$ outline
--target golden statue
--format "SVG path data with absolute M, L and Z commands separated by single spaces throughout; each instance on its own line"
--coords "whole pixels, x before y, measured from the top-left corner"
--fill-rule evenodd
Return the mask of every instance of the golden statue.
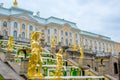
M 77 45 L 73 44 L 72 47 L 73 52 L 74 51 L 78 51 L 79 45 Z
M 31 37 L 31 46 L 32 50 L 31 51 L 31 56 L 29 58 L 28 71 L 28 78 L 31 79 L 37 79 L 35 78 L 39 79 L 44 78 L 41 72 L 43 62 L 42 58 L 40 54 L 42 51 L 41 45 L 40 47 L 38 42 L 40 33 L 41 32 L 32 32 Z
M 51 48 L 55 48 L 55 39 L 53 35 L 52 37 L 51 44 Z
M 72 50 L 75 51 L 75 46 L 76 45 L 72 44 Z
M 56 55 L 57 61 L 56 72 L 54 76 L 57 77 L 59 78 L 57 79 L 60 79 L 62 67 L 63 67 L 63 59 L 62 55 L 63 51 L 62 49 L 59 49 L 58 53 Z
M 82 47 L 84 46 L 80 47 L 80 51 L 81 55 L 80 54 L 80 59 L 83 59 L 84 57 L 84 47 Z
M 84 54 L 84 46 L 80 46 L 80 54 L 79 63 L 82 67 L 83 64 Z
M 14 38 L 13 36 L 10 36 L 8 41 L 8 45 L 7 50 L 8 51 L 12 52 L 13 51 L 14 41 L 13 42 Z

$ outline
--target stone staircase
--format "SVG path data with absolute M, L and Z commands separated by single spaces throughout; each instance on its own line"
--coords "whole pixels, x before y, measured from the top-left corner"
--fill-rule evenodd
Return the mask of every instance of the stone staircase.
M 5 63 L 0 60 L 0 73 L 4 78 L 6 80 L 26 80 L 23 78 L 12 69 L 9 65 Z

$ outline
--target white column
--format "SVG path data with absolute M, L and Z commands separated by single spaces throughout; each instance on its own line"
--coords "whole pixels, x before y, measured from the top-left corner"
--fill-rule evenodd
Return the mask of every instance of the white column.
M 29 29 L 29 25 L 26 24 L 26 29 L 28 29 L 27 32 L 28 30 L 27 37 L 29 39 L 30 39 L 29 35 L 30 31 Z

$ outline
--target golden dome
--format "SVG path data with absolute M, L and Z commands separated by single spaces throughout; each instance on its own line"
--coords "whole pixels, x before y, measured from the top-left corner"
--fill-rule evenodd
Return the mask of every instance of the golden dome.
M 18 5 L 17 1 L 15 0 L 13 3 L 13 4 L 16 8 Z

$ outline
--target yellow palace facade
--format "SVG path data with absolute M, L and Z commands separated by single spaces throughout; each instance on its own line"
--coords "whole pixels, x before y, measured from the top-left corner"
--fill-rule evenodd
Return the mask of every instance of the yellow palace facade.
M 69 46 L 73 44 L 82 45 L 83 45 L 86 51 L 89 50 L 93 51 L 91 52 L 106 53 L 111 53 L 114 55 L 118 54 L 119 51 L 120 53 L 120 43 L 115 42 L 111 40 L 111 38 L 101 35 L 85 31 L 81 30 L 77 27 L 76 23 L 62 19 L 58 18 L 52 16 L 48 18 L 42 18 L 38 15 L 40 14 L 33 15 L 33 12 L 28 10 L 22 9 L 17 7 L 13 7 L 9 8 L 0 7 L 0 35 L 4 36 L 5 40 L 6 38 L 7 40 L 8 36 L 14 36 L 16 41 L 30 42 L 29 41 L 31 32 L 34 31 L 40 31 L 44 33 L 44 36 L 43 36 L 47 45 L 50 45 L 52 36 L 54 36 L 56 41 L 56 46 L 60 41 L 62 46 Z

